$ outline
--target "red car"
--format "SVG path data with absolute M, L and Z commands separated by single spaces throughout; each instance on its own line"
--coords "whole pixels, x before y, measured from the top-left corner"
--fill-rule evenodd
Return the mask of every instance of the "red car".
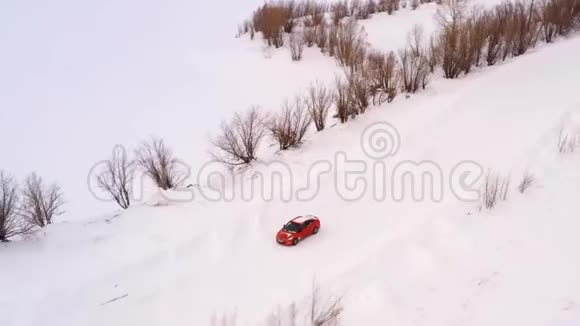
M 278 243 L 285 245 L 297 245 L 301 241 L 310 235 L 317 234 L 320 229 L 321 224 L 319 220 L 316 216 L 310 215 L 306 215 L 304 216 L 300 216 L 293 219 L 283 226 L 281 230 L 277 234 L 276 239 Z

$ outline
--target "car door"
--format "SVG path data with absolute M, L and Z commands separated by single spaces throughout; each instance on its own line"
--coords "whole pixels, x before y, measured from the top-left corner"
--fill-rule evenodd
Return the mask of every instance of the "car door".
M 310 236 L 313 232 L 313 225 L 312 220 L 309 220 L 303 223 L 303 225 L 304 230 L 303 231 L 303 237 L 305 237 Z

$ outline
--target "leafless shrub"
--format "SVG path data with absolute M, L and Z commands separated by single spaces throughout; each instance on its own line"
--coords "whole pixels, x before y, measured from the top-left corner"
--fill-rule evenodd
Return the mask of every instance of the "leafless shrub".
M 469 53 L 468 30 L 465 25 L 466 15 L 466 5 L 464 0 L 451 0 L 438 10 L 436 18 L 441 28 L 439 39 L 439 46 L 441 58 L 441 63 L 445 78 L 456 78 L 465 69 L 465 55 Z
M 315 46 L 313 45 L 317 43 L 317 27 L 305 27 L 303 33 L 303 39 L 306 46 L 310 47 Z
M 341 65 L 351 68 L 351 70 L 356 70 L 360 68 L 364 62 L 365 56 L 365 44 L 361 29 L 354 20 L 349 22 L 335 27 L 336 41 L 337 41 L 335 50 L 336 58 Z
M 0 171 L 0 242 L 4 242 L 9 241 L 11 237 L 29 234 L 32 230 L 34 225 L 25 219 L 21 218 L 20 213 L 21 198 L 17 183 L 16 182 L 13 177 L 9 176 L 2 171 Z
M 349 93 L 351 106 L 354 111 L 353 113 L 356 115 L 365 113 L 369 105 L 370 89 L 367 81 L 362 72 L 352 72 L 347 75 L 348 85 L 350 89 Z
M 97 178 L 97 182 L 98 186 L 109 194 L 121 208 L 126 209 L 130 206 L 131 195 L 131 188 L 134 170 L 134 162 L 128 159 L 127 154 L 123 148 L 117 145 L 114 150 L 111 158 L 105 162 L 105 169 L 101 172 Z
M 419 26 L 415 26 L 408 36 L 408 44 L 406 48 L 399 51 L 399 74 L 401 78 L 403 90 L 408 93 L 415 93 L 420 87 L 425 88 L 428 82 L 429 68 L 429 60 L 423 48 L 423 29 Z
M 377 51 L 368 54 L 366 62 L 367 66 L 365 70 L 367 75 L 369 86 L 370 95 L 372 96 L 374 105 L 380 105 L 386 101 L 390 103 L 394 99 L 397 94 L 399 84 L 399 80 L 397 72 L 397 60 L 395 56 L 392 52 L 387 55 Z
M 349 14 L 349 7 L 348 0 L 342 0 L 331 5 L 330 10 L 332 14 L 332 18 L 334 23 L 334 25 L 339 25 L 343 18 L 347 17 Z
M 27 223 L 42 227 L 51 224 L 54 217 L 63 213 L 62 208 L 64 203 L 62 191 L 58 185 L 54 184 L 47 186 L 44 184 L 42 178 L 35 173 L 31 173 L 26 179 L 22 193 L 22 208 L 20 212 L 22 217 Z
M 468 55 L 464 69 L 464 73 L 468 73 L 471 66 L 480 66 L 482 55 L 486 42 L 486 18 L 483 10 L 479 7 L 474 7 L 470 15 L 467 28 L 468 30 L 468 41 L 469 45 L 468 50 Z
M 411 8 L 412 10 L 416 10 L 418 7 L 420 3 L 419 4 L 419 0 L 411 0 Z
M 558 149 L 560 153 L 570 153 L 574 152 L 577 145 L 577 141 L 578 136 L 569 133 L 564 131 L 564 129 L 560 130 L 560 134 L 558 142 Z
M 510 181 L 509 176 L 505 177 L 500 175 L 500 174 L 489 171 L 485 178 L 482 191 L 482 198 L 481 196 L 482 206 L 486 209 L 491 210 L 496 206 L 499 200 L 507 200 L 507 196 L 509 192 Z
M 539 15 L 541 23 L 542 39 L 547 43 L 551 43 L 555 39 L 558 34 L 558 30 L 559 18 L 560 15 L 559 10 L 560 9 L 557 2 L 559 0 L 542 0 L 540 3 Z
M 407 36 L 407 41 L 408 47 L 411 52 L 411 54 L 417 57 L 423 55 L 424 30 L 421 25 L 414 25 L 413 29 L 409 33 Z
M 348 121 L 349 117 L 355 115 L 356 111 L 352 106 L 349 84 L 341 79 L 337 77 L 335 84 L 335 99 L 336 115 L 342 124 Z
M 385 10 L 389 15 L 398 10 L 399 10 L 401 0 L 383 0 L 383 5 L 385 9 Z
M 402 84 L 402 90 L 408 93 L 415 93 L 420 87 L 425 88 L 428 82 L 429 68 L 428 60 L 424 55 L 418 56 L 414 55 L 412 49 L 406 48 L 399 51 L 399 73 Z
M 328 45 L 327 47 L 329 56 L 335 57 L 334 56 L 336 55 L 336 51 L 338 42 L 338 28 L 335 27 L 337 26 L 332 26 L 334 27 L 329 28 L 328 35 Z
M 502 19 L 501 14 L 500 16 L 501 11 L 496 7 L 493 11 L 486 11 L 484 14 L 485 29 L 487 45 L 486 48 L 486 61 L 488 66 L 494 65 L 499 59 L 501 55 L 502 50 L 504 41 L 503 41 L 505 33 L 507 23 L 505 19 Z
M 349 16 L 353 17 L 358 20 L 364 20 L 369 18 L 371 14 L 369 10 L 368 3 L 364 3 L 359 0 L 353 0 L 350 2 L 349 11 Z
M 285 150 L 290 148 L 299 146 L 303 141 L 304 136 L 312 120 L 309 114 L 305 109 L 305 105 L 300 97 L 296 97 L 293 103 L 286 101 L 283 105 L 282 113 L 270 120 L 268 124 L 268 128 L 273 139 L 276 140 L 279 145 L 280 150 Z
M 262 32 L 264 39 L 269 46 L 274 46 L 277 48 L 282 47 L 284 42 L 283 34 L 285 29 L 287 28 L 289 24 L 293 26 L 293 21 L 290 16 L 291 14 L 290 9 L 282 3 L 267 3 L 254 12 L 253 17 L 253 25 L 256 31 Z
M 291 54 L 291 57 L 293 61 L 299 61 L 302 59 L 305 43 L 304 35 L 303 34 L 298 32 L 295 32 L 291 34 L 289 42 L 289 46 Z
M 532 174 L 528 172 L 525 172 L 523 176 L 518 187 L 519 192 L 523 194 L 534 182 L 535 180 L 535 176 Z
M 332 106 L 333 95 L 332 91 L 325 87 L 320 84 L 317 84 L 310 87 L 306 99 L 306 104 L 309 113 L 318 132 L 324 129 L 326 125 L 326 121 L 331 104 Z
M 325 14 L 328 10 L 328 5 L 325 3 L 313 3 L 312 8 L 308 16 L 311 17 L 314 26 L 318 26 L 324 23 L 325 18 Z
M 186 176 L 186 172 L 181 168 L 178 160 L 174 155 L 171 149 L 165 145 L 165 142 L 159 138 L 152 138 L 149 142 L 143 142 L 135 152 L 136 164 L 141 167 L 144 171 L 155 183 L 158 187 L 164 190 L 172 189 L 180 185 L 184 180 Z
M 351 72 L 347 73 L 347 79 L 348 85 L 350 89 L 349 91 L 351 107 L 353 111 L 353 116 L 356 115 L 365 113 L 369 105 L 370 88 L 364 73 L 360 71 L 358 72 Z
M 377 3 L 375 0 L 368 0 L 366 3 L 366 10 L 369 14 L 370 15 L 374 14 L 379 11 Z
M 312 326 L 338 326 L 343 310 L 342 301 L 342 297 L 330 298 L 321 303 L 319 287 L 313 282 L 311 297 L 311 300 L 309 312 L 310 321 Z
M 257 148 L 263 138 L 265 131 L 265 125 L 263 116 L 256 107 L 253 107 L 243 115 L 236 113 L 230 123 L 222 122 L 220 133 L 216 138 L 211 141 L 216 150 L 210 153 L 215 160 L 223 163 L 231 167 L 248 164 L 257 158 L 256 155 Z
M 315 29 L 316 37 L 316 41 L 315 39 L 317 46 L 322 50 L 320 51 L 324 52 L 327 50 L 328 40 L 328 31 L 326 25 L 322 23 L 318 25 Z
M 558 35 L 566 35 L 576 28 L 580 28 L 580 2 L 577 0 L 554 0 L 559 8 L 559 13 L 557 21 L 558 31 Z
M 537 7 L 533 0 L 528 3 L 526 3 L 519 1 L 514 4 L 508 3 L 504 4 L 507 6 L 512 6 L 509 11 L 511 14 L 511 18 L 508 22 L 507 32 L 506 36 L 512 50 L 511 54 L 514 56 L 518 56 L 527 52 L 527 50 L 535 46 L 538 36 L 539 23 L 537 19 Z
M 433 36 L 430 37 L 429 45 L 427 49 L 427 55 L 426 53 L 429 70 L 432 74 L 434 72 L 435 68 L 439 63 L 439 47 Z

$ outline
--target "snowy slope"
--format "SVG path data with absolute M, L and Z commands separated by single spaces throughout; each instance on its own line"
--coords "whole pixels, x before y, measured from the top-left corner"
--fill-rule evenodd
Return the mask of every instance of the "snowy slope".
M 407 100 L 401 97 L 344 125 L 337 125 L 311 137 L 303 148 L 283 154 L 272 154 L 272 148 L 262 149 L 261 164 L 281 159 L 289 166 L 296 183 L 305 185 L 309 167 L 321 160 L 332 162 L 341 150 L 370 167 L 375 162 L 361 150 L 361 138 L 367 127 L 378 121 L 388 121 L 400 133 L 400 150 L 386 161 L 390 169 L 403 160 L 436 162 L 447 177 L 455 164 L 466 159 L 513 176 L 513 189 L 524 169 L 534 173 L 538 181 L 523 196 L 515 191 L 492 212 L 479 212 L 477 203 L 459 201 L 446 189 L 442 202 L 375 200 L 369 190 L 357 201 L 345 201 L 336 191 L 334 175 L 322 175 L 317 196 L 312 201 L 255 199 L 211 202 L 198 196 L 193 203 L 175 203 L 166 207 L 136 206 L 121 214 L 82 222 L 74 221 L 56 224 L 34 239 L 0 245 L 0 279 L 5 280 L 0 297 L 0 325 L 207 325 L 214 314 L 236 315 L 239 325 L 262 325 L 271 312 L 295 302 L 300 306 L 305 305 L 314 278 L 328 292 L 344 295 L 344 325 L 575 325 L 580 323 L 580 291 L 577 230 L 576 199 L 580 194 L 579 153 L 563 155 L 556 152 L 560 129 L 580 114 L 580 99 L 575 82 L 580 66 L 575 54 L 580 53 L 580 38 L 575 36 L 492 68 L 481 69 L 460 80 L 435 79 L 429 89 Z M 260 100 L 267 106 L 279 102 L 288 91 L 303 88 L 313 79 L 332 80 L 335 64 L 314 51 L 306 54 L 305 62 L 291 66 L 286 52 L 273 52 L 266 61 L 260 43 L 241 40 L 240 54 L 247 65 L 231 62 L 216 70 L 215 84 L 243 84 L 250 73 L 267 92 Z M 274 241 L 274 234 L 288 218 L 306 213 L 318 214 L 322 221 L 321 233 L 293 248 L 279 247 Z M 230 103 L 238 101 L 245 105 L 255 98 L 235 90 Z M 248 173 L 262 173 L 268 168 L 257 163 Z M 230 65 L 239 66 L 243 74 L 230 76 Z M 220 108 L 228 98 L 217 98 Z M 256 65 L 266 68 L 253 74 Z M 372 181 L 370 170 L 362 174 Z M 373 27 L 366 25 L 370 37 Z

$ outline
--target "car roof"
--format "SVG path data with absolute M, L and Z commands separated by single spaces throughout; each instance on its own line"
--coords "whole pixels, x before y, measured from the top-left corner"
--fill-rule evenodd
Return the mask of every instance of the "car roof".
M 309 220 L 317 219 L 317 217 L 313 215 L 306 215 L 302 216 L 299 216 L 291 220 L 294 222 L 302 224 L 303 223 Z

